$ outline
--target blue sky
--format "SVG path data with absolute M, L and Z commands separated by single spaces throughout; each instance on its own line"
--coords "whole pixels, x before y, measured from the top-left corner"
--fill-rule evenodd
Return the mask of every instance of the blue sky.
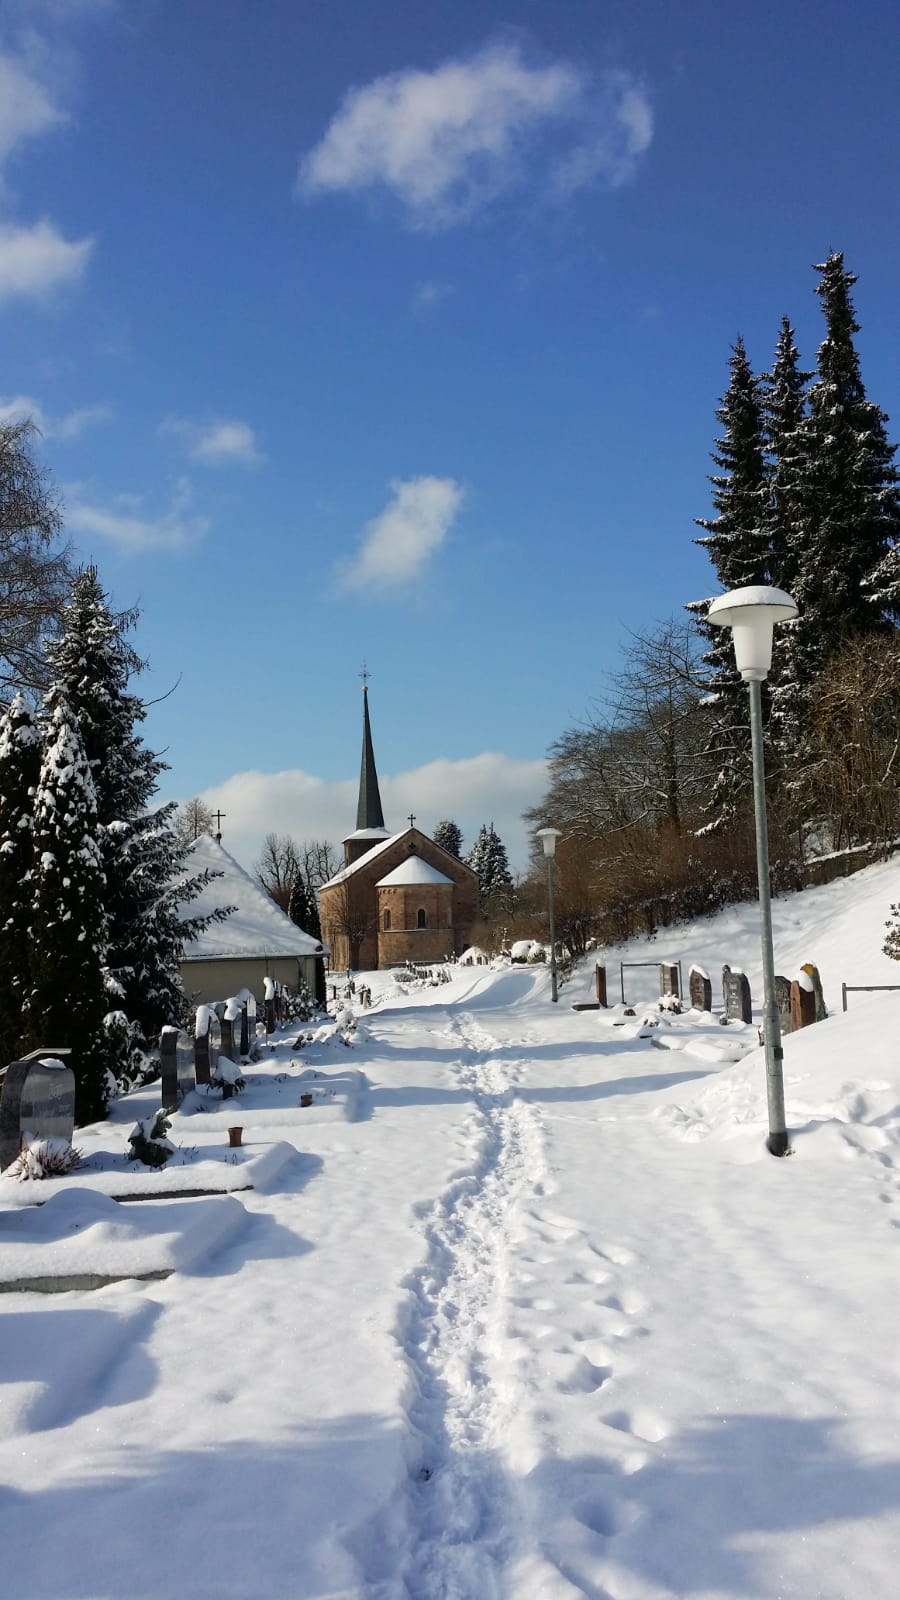
M 692 546 L 693 518 L 707 513 L 709 453 L 732 340 L 740 330 L 758 369 L 768 363 L 785 312 L 809 366 L 822 333 L 811 264 L 838 248 L 859 277 L 856 298 L 864 379 L 900 437 L 897 171 L 900 10 L 888 1 L 727 4 L 704 0 L 515 0 L 498 10 L 466 0 L 263 0 L 5 0 L 0 30 L 0 406 L 34 411 L 79 555 L 95 559 L 116 604 L 139 604 L 148 698 L 179 687 L 149 713 L 148 737 L 171 761 L 166 796 L 205 794 L 226 811 L 225 840 L 247 864 L 267 829 L 337 840 L 353 826 L 360 739 L 360 663 L 368 663 L 374 736 L 388 825 L 454 816 L 470 843 L 480 821 L 494 820 L 517 866 L 526 860 L 518 813 L 541 795 L 547 745 L 586 714 L 627 635 L 714 588 L 706 557 Z

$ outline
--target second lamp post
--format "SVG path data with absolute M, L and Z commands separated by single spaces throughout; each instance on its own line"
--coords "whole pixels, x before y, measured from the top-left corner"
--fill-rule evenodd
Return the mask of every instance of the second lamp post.
M 557 1003 L 558 997 L 555 932 L 554 915 L 554 895 L 553 866 L 557 839 L 561 836 L 561 830 L 551 827 L 546 827 L 538 830 L 536 835 L 541 841 L 547 862 L 548 876 L 548 887 L 551 963 L 551 1000 Z

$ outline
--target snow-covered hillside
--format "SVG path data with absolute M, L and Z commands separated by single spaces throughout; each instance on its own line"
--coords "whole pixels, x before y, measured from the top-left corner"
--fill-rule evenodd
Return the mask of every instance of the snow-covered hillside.
M 776 967 L 790 977 L 803 960 L 819 962 L 831 1018 L 785 1041 L 787 1105 L 795 1154 L 781 1162 L 767 1156 L 764 1066 L 755 1028 L 636 1004 L 636 1016 L 570 1009 L 591 990 L 591 965 L 551 1005 L 545 968 L 456 968 L 450 984 L 404 989 L 389 974 L 371 974 L 374 1002 L 347 1047 L 332 1027 L 299 1051 L 287 1036 L 254 1068 L 239 1102 L 187 1101 L 170 1132 L 192 1170 L 233 1162 L 224 1128 L 240 1121 L 247 1164 L 275 1148 L 254 1189 L 119 1208 L 103 1196 L 132 1124 L 159 1092 L 149 1088 L 79 1139 L 88 1161 L 77 1186 L 34 1185 L 53 1196 L 44 1213 L 21 1209 L 22 1185 L 0 1182 L 0 1277 L 52 1240 L 56 1264 L 70 1242 L 84 1271 L 138 1244 L 170 1277 L 52 1295 L 9 1293 L 3 1301 L 0 1534 L 7 1589 L 26 1600 L 152 1600 L 239 1596 L 241 1600 L 761 1600 L 894 1600 L 900 1544 L 900 1362 L 896 1339 L 900 1193 L 900 994 L 855 994 L 841 1016 L 839 984 L 900 981 L 879 950 L 899 871 L 894 862 L 775 904 Z M 615 998 L 616 962 L 680 958 L 716 973 L 724 960 L 747 971 L 759 1006 L 758 930 L 753 906 L 605 955 Z

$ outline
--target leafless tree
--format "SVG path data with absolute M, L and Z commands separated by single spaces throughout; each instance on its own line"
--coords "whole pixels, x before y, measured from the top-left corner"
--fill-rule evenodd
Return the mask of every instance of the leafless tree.
M 63 522 L 58 495 L 33 457 L 33 446 L 39 432 L 31 420 L 0 422 L 0 690 L 39 689 L 47 682 L 48 668 L 40 645 L 43 638 L 55 632 L 74 574 L 68 545 L 59 543 Z
M 211 808 L 197 796 L 178 807 L 173 819 L 173 831 L 179 843 L 188 845 L 206 833 L 212 834 L 214 818 Z
M 295 840 L 290 836 L 270 832 L 265 836 L 260 856 L 254 867 L 257 878 L 275 902 L 287 913 L 291 891 L 295 880 L 301 871 L 301 854 Z

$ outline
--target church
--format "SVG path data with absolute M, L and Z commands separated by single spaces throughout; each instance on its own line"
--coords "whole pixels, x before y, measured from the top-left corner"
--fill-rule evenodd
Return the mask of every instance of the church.
M 356 828 L 343 839 L 344 867 L 320 889 L 319 909 L 323 944 L 330 947 L 332 969 L 370 970 L 417 962 L 437 962 L 462 953 L 471 943 L 479 908 L 479 883 L 475 872 L 416 827 L 413 815 L 406 829 L 392 834 L 385 826 L 375 764 L 366 685 L 363 689 L 363 740 Z

